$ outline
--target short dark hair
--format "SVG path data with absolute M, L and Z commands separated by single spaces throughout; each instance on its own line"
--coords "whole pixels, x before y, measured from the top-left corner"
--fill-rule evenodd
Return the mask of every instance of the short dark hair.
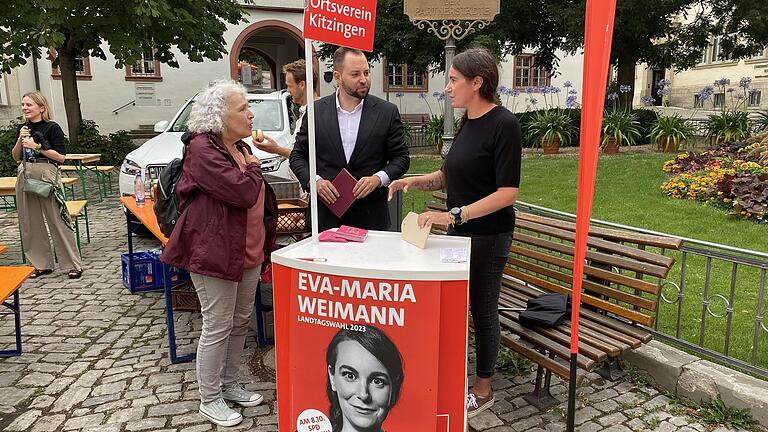
M 380 329 L 371 325 L 361 325 L 365 331 L 345 329 L 339 330 L 328 345 L 326 353 L 326 364 L 335 371 L 338 353 L 337 348 L 340 343 L 346 341 L 353 341 L 358 343 L 375 357 L 383 364 L 391 378 L 392 392 L 390 396 L 389 406 L 390 410 L 398 401 L 404 378 L 403 360 L 397 347 L 391 339 Z M 332 388 L 329 376 L 326 391 L 330 404 L 329 412 L 333 432 L 340 431 L 343 425 L 343 416 L 338 400 L 338 396 Z
M 341 72 L 343 68 L 344 61 L 346 58 L 347 54 L 351 53 L 357 55 L 361 55 L 365 57 L 364 53 L 360 50 L 346 47 L 340 47 L 336 49 L 333 55 L 333 70 Z
M 306 82 L 306 67 L 305 60 L 301 59 L 287 64 L 283 66 L 283 73 L 287 74 L 291 73 L 295 81 L 298 83 L 302 81 Z M 316 92 L 319 88 L 319 71 L 315 71 L 313 75 L 313 88 Z
M 499 73 L 496 59 L 487 49 L 481 48 L 471 48 L 455 56 L 452 65 L 457 71 L 470 80 L 476 77 L 481 77 L 483 82 L 479 91 L 479 95 L 484 99 L 491 102 L 495 102 L 495 96 L 499 81 Z

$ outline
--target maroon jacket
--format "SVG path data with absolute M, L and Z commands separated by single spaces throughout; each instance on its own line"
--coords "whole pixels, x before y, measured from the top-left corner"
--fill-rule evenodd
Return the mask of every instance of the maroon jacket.
M 254 163 L 247 165 L 244 172 L 240 170 L 236 162 L 227 151 L 220 137 L 213 134 L 187 134 L 181 138 L 186 147 L 186 156 L 181 177 L 176 187 L 182 213 L 160 258 L 167 264 L 183 268 L 195 273 L 232 281 L 240 281 L 244 272 L 247 210 L 257 202 L 261 184 L 265 184 L 265 202 L 264 220 L 266 231 L 264 246 L 265 263 L 269 262 L 271 252 L 275 249 L 277 218 L 277 201 L 271 186 L 264 181 L 260 166 Z M 238 149 L 244 148 L 250 153 L 249 147 L 242 141 L 237 142 Z

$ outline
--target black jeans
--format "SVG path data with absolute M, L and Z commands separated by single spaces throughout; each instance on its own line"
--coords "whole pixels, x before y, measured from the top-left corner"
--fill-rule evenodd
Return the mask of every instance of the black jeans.
M 501 283 L 504 267 L 507 261 L 512 239 L 512 232 L 487 235 L 464 235 L 449 228 L 449 235 L 467 236 L 471 238 L 470 272 L 469 287 L 470 309 L 474 324 L 477 365 L 476 366 L 476 376 L 482 378 L 491 378 L 494 372 L 500 344 L 500 328 L 498 306 Z

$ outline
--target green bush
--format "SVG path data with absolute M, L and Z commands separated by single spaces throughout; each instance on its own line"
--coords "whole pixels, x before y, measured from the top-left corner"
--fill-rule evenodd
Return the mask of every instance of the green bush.
M 11 152 L 15 143 L 16 135 L 16 129 L 21 121 L 21 118 L 14 120 L 8 125 L 0 129 L 0 176 L 4 177 L 15 176 L 17 175 L 17 164 L 13 159 Z
M 68 153 L 101 153 L 101 159 L 98 163 L 102 165 L 109 165 L 120 166 L 126 154 L 136 148 L 129 138 L 128 132 L 123 130 L 107 135 L 101 135 L 95 122 L 88 120 L 82 121 L 78 146 L 71 146 L 67 138 L 65 146 Z M 0 129 L 0 176 L 16 176 L 17 164 L 12 158 L 11 151 L 15 141 L 17 125 L 21 123 L 21 117 Z

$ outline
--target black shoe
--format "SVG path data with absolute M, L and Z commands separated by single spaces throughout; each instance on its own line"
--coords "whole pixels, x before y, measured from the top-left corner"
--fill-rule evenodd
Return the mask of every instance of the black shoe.
M 82 275 L 83 271 L 82 269 L 78 270 L 77 269 L 73 269 L 68 272 L 68 277 L 71 279 L 79 279 Z
M 34 269 L 36 270 L 28 277 L 31 278 L 37 278 L 46 275 L 50 274 L 54 271 L 51 269 L 46 269 L 42 270 L 38 269 Z

